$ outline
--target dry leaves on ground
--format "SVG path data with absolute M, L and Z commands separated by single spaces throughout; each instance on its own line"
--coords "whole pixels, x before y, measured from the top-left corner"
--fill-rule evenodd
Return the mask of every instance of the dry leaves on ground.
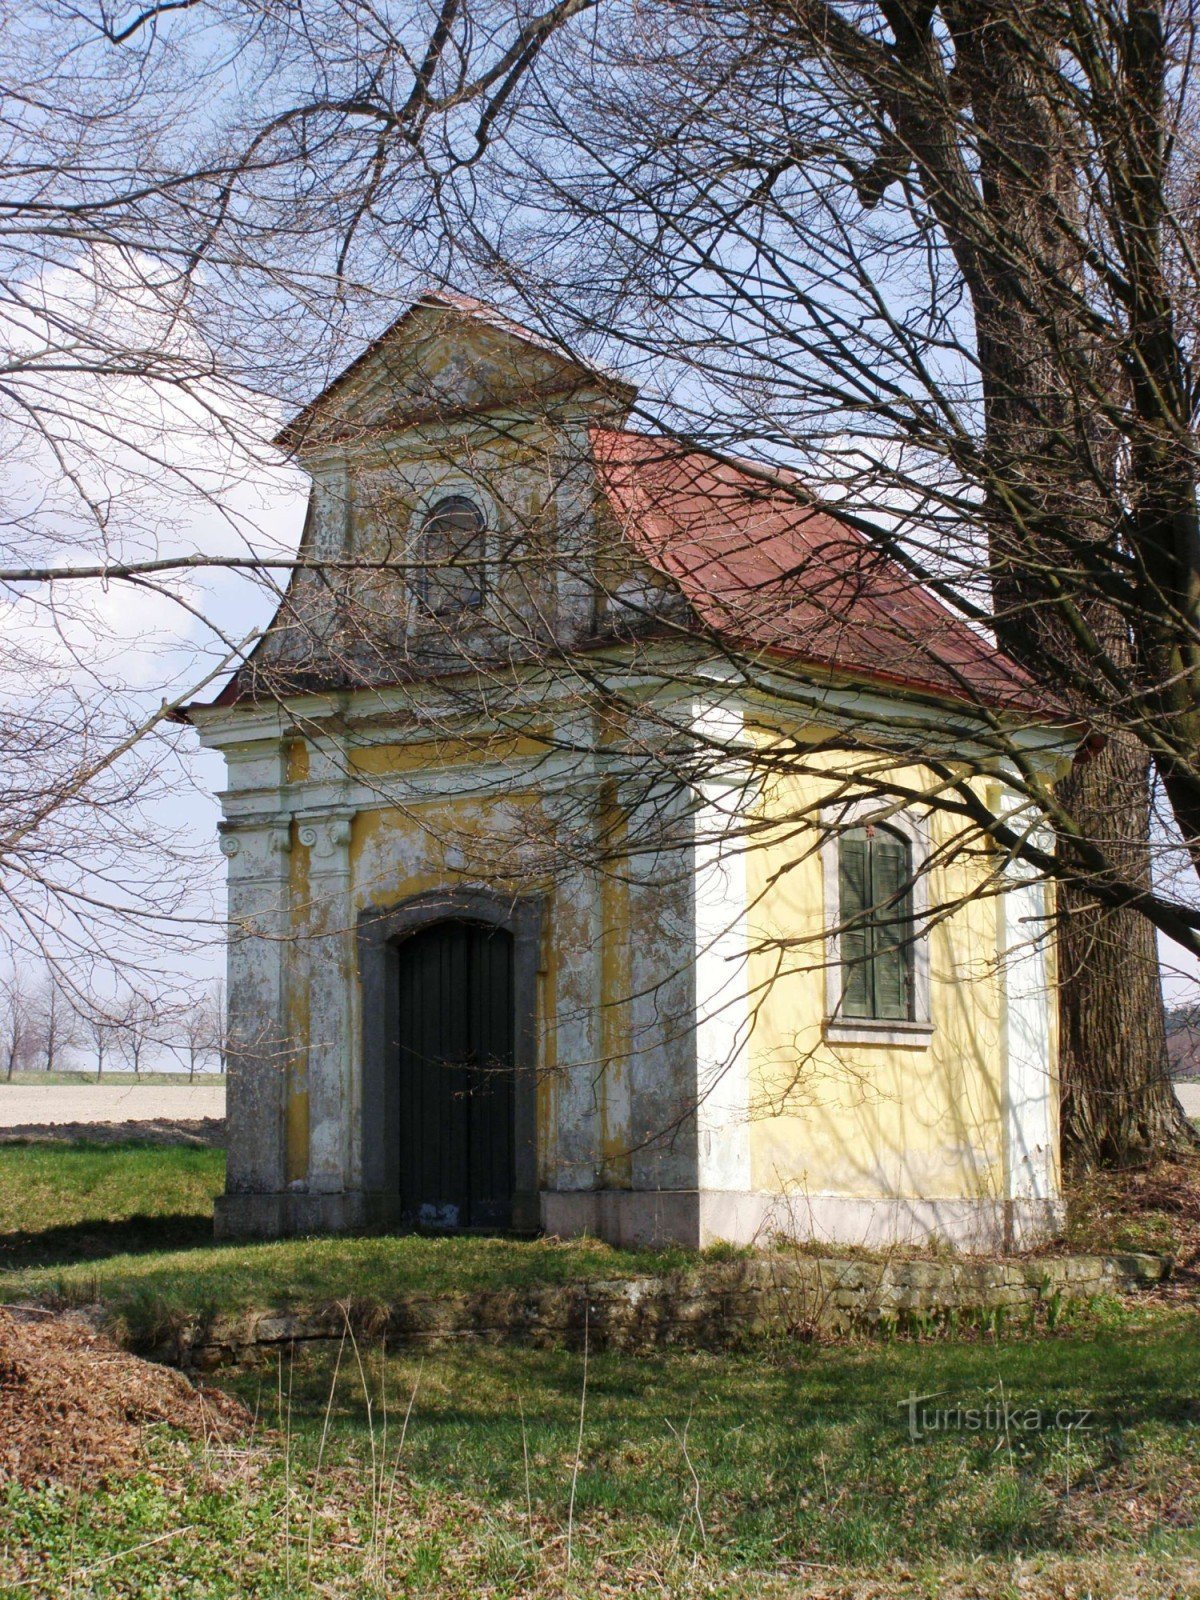
M 128 1354 L 77 1315 L 33 1316 L 0 1309 L 0 1482 L 95 1481 L 136 1470 L 145 1463 L 142 1429 L 148 1424 L 165 1423 L 198 1440 L 231 1438 L 249 1427 L 249 1415 L 237 1401 L 216 1390 L 198 1388 L 179 1372 Z

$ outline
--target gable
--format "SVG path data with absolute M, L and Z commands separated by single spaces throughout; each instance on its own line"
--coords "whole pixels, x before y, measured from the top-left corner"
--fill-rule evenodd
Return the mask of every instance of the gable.
M 275 441 L 303 456 L 317 448 L 394 433 L 419 424 L 446 422 L 499 409 L 538 410 L 564 402 L 612 415 L 626 412 L 637 391 L 555 349 L 549 342 L 480 302 L 442 292 L 422 296 L 283 429 Z
M 1044 716 L 1062 715 L 1016 666 L 875 545 L 847 525 L 804 504 L 790 479 L 620 427 L 614 413 L 628 408 L 635 391 L 568 358 L 501 314 L 460 297 L 428 295 L 414 305 L 284 431 L 315 481 L 301 550 L 321 562 L 363 558 L 364 567 L 336 575 L 294 572 L 273 627 L 226 689 L 234 698 L 273 688 L 385 686 L 610 643 L 679 633 L 921 693 Z M 446 496 L 479 499 L 485 533 L 478 603 L 454 618 L 423 616 L 419 594 L 421 521 Z

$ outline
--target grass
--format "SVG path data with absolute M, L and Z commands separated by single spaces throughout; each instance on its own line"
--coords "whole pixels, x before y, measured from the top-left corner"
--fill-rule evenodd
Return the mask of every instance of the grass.
M 136 1222 L 142 1253 L 129 1251 L 104 1258 L 40 1266 L 23 1265 L 0 1278 L 0 1299 L 76 1305 L 101 1301 L 136 1347 L 155 1344 L 160 1331 L 199 1318 L 273 1308 L 294 1310 L 315 1307 L 345 1298 L 385 1304 L 399 1292 L 442 1292 L 561 1283 L 590 1278 L 631 1276 L 684 1265 L 696 1258 L 685 1251 L 625 1252 L 593 1240 L 557 1241 L 391 1236 L 290 1239 L 265 1243 L 196 1243 L 185 1249 L 164 1249 L 155 1244 L 155 1221 Z M 38 1248 L 21 1235 L 25 1259 Z M 193 1223 L 187 1217 L 180 1222 L 185 1232 Z
M 785 1562 L 915 1561 L 932 1550 L 959 1557 L 1087 1547 L 1097 1491 L 1123 1483 L 1156 1524 L 1155 1543 L 1200 1551 L 1194 1519 L 1170 1512 L 1178 1488 L 1194 1513 L 1199 1485 L 1194 1433 L 1200 1355 L 1195 1317 L 1143 1322 L 1135 1339 L 1116 1332 L 1046 1344 L 842 1346 L 736 1355 L 676 1354 L 639 1358 L 595 1354 L 590 1358 L 576 1496 L 581 1549 L 619 1537 L 648 1549 L 678 1539 L 690 1553 L 715 1547 L 727 1567 L 769 1568 Z M 384 1395 L 395 1413 L 416 1393 L 402 1459 L 415 1492 L 469 1496 L 487 1513 L 518 1515 L 529 1494 L 536 1519 L 565 1528 L 578 1434 L 582 1379 L 581 1355 L 469 1346 L 438 1353 L 437 1360 L 371 1349 L 360 1365 L 353 1349 L 312 1354 L 282 1375 L 298 1460 L 313 1459 L 328 1414 L 334 1428 L 333 1453 L 361 1466 L 381 1437 Z M 1069 1491 L 1064 1430 L 939 1431 L 911 1440 L 905 1395 L 939 1393 L 942 1407 L 1009 1404 L 1012 1412 L 1088 1423 L 1072 1440 L 1074 1487 Z M 261 1407 L 277 1377 L 271 1370 L 238 1379 L 243 1398 Z M 1105 1510 L 1134 1545 L 1146 1535 L 1133 1508 Z
M 54 1143 L 0 1146 L 0 1300 L 75 1306 L 101 1302 L 132 1347 L 152 1351 L 180 1326 L 264 1309 L 305 1310 L 348 1298 L 384 1306 L 401 1293 L 436 1293 L 531 1286 L 663 1272 L 692 1264 L 697 1256 L 684 1250 L 621 1250 L 592 1239 L 570 1241 L 404 1235 L 305 1238 L 263 1242 L 213 1242 L 212 1201 L 224 1185 L 224 1156 L 216 1149 L 131 1142 L 120 1144 Z M 1162 1246 L 1175 1237 L 1159 1232 L 1157 1213 L 1131 1220 L 1094 1207 L 1081 1226 L 1077 1247 L 1097 1249 L 1099 1218 L 1110 1216 L 1119 1248 Z
M 257 1425 L 237 1447 L 198 1449 L 161 1428 L 149 1430 L 147 1469 L 127 1481 L 0 1491 L 0 1595 L 277 1600 L 388 1595 L 592 1600 L 624 1595 L 974 1600 L 1078 1596 L 1122 1600 L 1200 1593 L 1200 1317 L 1146 1301 L 1066 1320 L 1052 1339 L 774 1345 L 736 1354 L 661 1352 L 641 1359 L 606 1353 L 580 1354 L 466 1344 L 427 1352 L 327 1346 L 221 1377 L 255 1412 Z M 156 1317 L 394 1293 L 545 1282 L 683 1264 L 689 1256 L 616 1251 L 599 1243 L 388 1237 L 213 1245 L 209 1233 L 212 1199 L 224 1179 L 220 1151 L 134 1144 L 0 1146 L 0 1297 L 104 1301 L 147 1337 Z M 983 1426 L 931 1427 L 912 1440 L 904 1396 L 984 1413 Z M 1021 1420 L 994 1426 L 1001 1401 Z
M 345 1596 L 514 1597 L 713 1596 L 935 1597 L 983 1600 L 1076 1595 L 1125 1600 L 1200 1592 L 1200 1487 L 1194 1395 L 1200 1387 L 1200 1346 L 1194 1314 L 1155 1312 L 1125 1329 L 1022 1345 L 854 1345 L 737 1355 L 663 1354 L 641 1359 L 592 1354 L 585 1373 L 581 1355 L 470 1345 L 421 1356 L 345 1344 L 228 1379 L 259 1416 L 257 1440 L 232 1451 L 195 1451 L 160 1433 L 151 1468 L 131 1481 L 71 1490 L 10 1490 L 0 1509 L 0 1592 L 85 1596 Z M 943 1408 L 1007 1405 L 1023 1424 L 909 1435 L 904 1396 L 934 1392 Z
M 99 1079 L 93 1072 L 73 1071 L 44 1072 L 38 1071 L 16 1071 L 11 1078 L 0 1079 L 0 1094 L 7 1083 L 16 1086 L 76 1086 L 101 1084 L 119 1086 L 139 1085 L 156 1086 L 186 1086 L 189 1081 L 186 1069 L 173 1072 L 144 1072 L 140 1074 L 116 1070 L 105 1070 Z M 195 1074 L 195 1085 L 225 1088 L 227 1080 L 224 1074 L 201 1072 Z
M 9 1299 L 22 1297 L 17 1285 L 20 1270 L 71 1262 L 81 1271 L 84 1265 L 129 1253 L 211 1243 L 213 1201 L 224 1185 L 224 1151 L 204 1147 L 151 1145 L 135 1143 L 109 1144 L 57 1143 L 0 1145 L 0 1294 Z
M 440 1292 L 561 1282 L 669 1269 L 695 1259 L 685 1251 L 620 1251 L 595 1240 L 559 1241 L 404 1235 L 292 1239 L 265 1243 L 214 1243 L 211 1236 L 213 1199 L 224 1186 L 224 1154 L 216 1149 L 129 1143 L 103 1146 L 75 1143 L 0 1146 L 0 1299 L 76 1305 L 101 1301 L 134 1344 L 152 1344 L 160 1329 L 198 1318 L 268 1308 L 301 1309 L 348 1296 L 383 1303 L 400 1291 Z

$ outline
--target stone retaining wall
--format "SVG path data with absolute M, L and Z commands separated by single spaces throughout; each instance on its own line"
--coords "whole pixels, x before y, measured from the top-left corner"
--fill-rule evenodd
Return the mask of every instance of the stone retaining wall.
M 218 1320 L 181 1329 L 170 1345 L 154 1353 L 180 1364 L 205 1368 L 248 1358 L 255 1351 L 299 1342 L 340 1339 L 349 1324 L 356 1333 L 402 1345 L 470 1338 L 578 1348 L 586 1336 L 591 1347 L 637 1352 L 671 1344 L 716 1349 L 771 1336 L 798 1338 L 858 1330 L 916 1333 L 955 1328 L 1054 1325 L 1067 1305 L 1107 1294 L 1126 1293 L 1155 1285 L 1170 1275 L 1170 1258 L 1129 1254 L 1001 1261 L 971 1259 L 874 1261 L 800 1256 L 712 1262 L 670 1275 L 443 1294 L 408 1293 L 386 1304 L 348 1301 L 301 1312 L 272 1312 Z

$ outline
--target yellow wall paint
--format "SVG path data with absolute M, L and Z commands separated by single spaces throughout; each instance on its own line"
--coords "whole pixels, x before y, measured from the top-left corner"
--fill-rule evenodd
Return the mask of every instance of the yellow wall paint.
M 466 763 L 484 757 L 489 761 L 522 759 L 547 755 L 549 746 L 535 738 L 512 735 L 499 738 L 450 738 L 407 744 L 384 743 L 353 746 L 347 753 L 347 763 L 350 770 L 373 775 L 393 775 L 436 767 Z
M 756 1014 L 751 1044 L 751 1153 L 753 1186 L 797 1195 L 829 1193 L 865 1198 L 889 1195 L 947 1199 L 1001 1197 L 1004 1179 L 1000 988 L 995 970 L 996 904 L 992 897 L 969 898 L 986 879 L 986 864 L 963 853 L 930 871 L 930 905 L 966 902 L 929 932 L 932 1035 L 927 1046 L 831 1043 L 822 1036 L 826 1005 L 823 933 L 836 908 L 825 908 L 821 857 L 785 825 L 747 857 L 751 946 L 785 938 L 799 942 L 784 952 L 768 947 L 751 956 L 750 978 Z M 772 786 L 766 820 L 808 814 L 829 787 L 815 779 L 788 779 Z M 935 814 L 930 821 L 931 854 L 950 838 L 954 823 Z
M 295 739 L 288 742 L 285 754 L 285 764 L 286 782 L 291 785 L 308 781 L 310 768 L 308 743 L 303 739 Z
M 961 854 L 931 871 L 930 903 L 962 902 L 929 936 L 932 1037 L 927 1047 L 832 1044 L 823 1037 L 825 1006 L 823 872 L 813 833 L 790 820 L 812 814 L 830 788 L 820 779 L 788 778 L 765 787 L 762 819 L 779 827 L 759 836 L 747 856 L 750 943 L 766 946 L 751 957 L 751 1182 L 759 1190 L 858 1197 L 997 1198 L 1004 1188 L 1000 984 L 995 970 L 996 900 L 976 893 L 987 878 L 987 861 Z M 499 890 L 507 886 L 496 870 L 507 841 L 554 832 L 537 790 L 485 798 L 455 797 L 363 812 L 355 819 L 350 854 L 355 909 L 395 904 L 426 891 L 485 877 Z M 632 941 L 656 936 L 656 930 L 632 926 L 630 896 L 619 867 L 600 878 L 600 1101 L 602 1182 L 615 1188 L 630 1184 L 628 1088 Z M 558 929 L 574 926 L 576 906 L 558 902 L 546 882 L 545 944 L 539 986 L 539 1148 L 545 1182 L 553 1169 L 556 1120 Z M 288 1177 L 302 1176 L 307 1161 L 308 1107 L 304 1056 L 298 1052 L 288 1074 Z M 311 929 L 320 916 L 308 914 L 308 851 L 294 841 L 291 862 L 293 915 Z M 411 770 L 417 750 L 428 761 L 431 748 L 382 745 L 367 750 L 372 771 Z M 291 996 L 292 1026 L 304 1038 L 307 998 L 301 960 Z M 931 851 L 948 841 L 956 824 L 935 814 L 930 820 Z M 612 793 L 602 799 L 602 819 L 618 840 L 622 822 Z M 479 753 L 477 744 L 458 742 L 460 759 Z M 453 839 L 457 866 L 447 867 L 447 841 Z M 528 892 L 529 884 L 513 878 L 508 886 Z M 782 955 L 772 942 L 794 942 Z

